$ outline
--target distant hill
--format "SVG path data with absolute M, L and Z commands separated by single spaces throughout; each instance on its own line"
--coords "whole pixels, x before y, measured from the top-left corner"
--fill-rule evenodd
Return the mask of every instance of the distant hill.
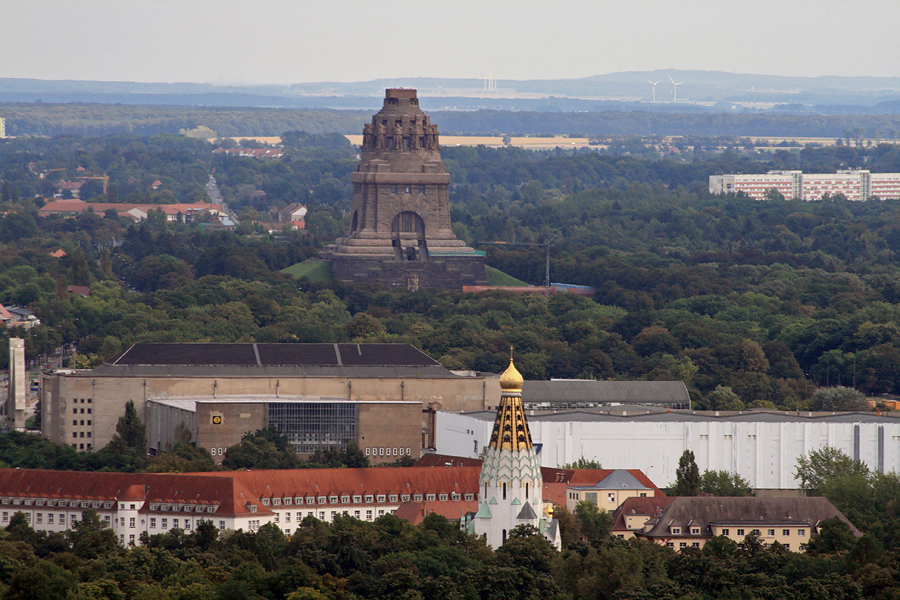
M 318 109 L 371 110 L 379 107 L 386 87 L 415 87 L 430 110 L 523 110 L 539 112 L 575 112 L 579 111 L 642 110 L 657 112 L 731 112 L 737 110 L 776 110 L 798 113 L 838 114 L 873 114 L 900 103 L 900 77 L 790 77 L 703 71 L 657 71 L 612 73 L 577 79 L 539 80 L 496 80 L 496 91 L 485 92 L 485 81 L 478 79 L 419 78 L 378 79 L 362 82 L 318 82 L 287 85 L 238 85 L 203 83 L 153 83 L 18 79 L 0 78 L 0 102 L 88 103 Z M 677 103 L 672 101 L 673 80 L 679 82 Z M 656 103 L 652 102 L 653 87 L 648 81 L 656 81 Z

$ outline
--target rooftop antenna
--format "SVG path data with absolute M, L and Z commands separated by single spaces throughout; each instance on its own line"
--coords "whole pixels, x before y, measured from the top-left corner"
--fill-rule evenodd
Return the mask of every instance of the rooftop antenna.
M 670 80 L 673 85 L 673 103 L 677 102 L 677 86 L 682 84 L 684 82 L 674 82 L 674 81 L 670 76 L 669 78 Z
M 651 84 L 652 88 L 652 102 L 656 104 L 656 85 L 662 81 L 653 82 L 648 79 L 647 82 Z

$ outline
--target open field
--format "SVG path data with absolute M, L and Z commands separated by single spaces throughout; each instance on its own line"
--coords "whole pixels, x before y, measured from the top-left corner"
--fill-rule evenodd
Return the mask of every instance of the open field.
M 575 138 L 560 136 L 552 137 L 511 137 L 511 146 L 535 150 L 562 147 L 579 148 L 588 146 L 590 138 L 582 137 Z M 785 142 L 790 143 L 797 143 L 803 146 L 810 144 L 815 144 L 823 146 L 834 146 L 837 138 L 829 137 L 784 137 L 740 136 L 752 139 L 759 149 L 777 148 L 778 144 Z M 449 136 L 441 135 L 441 146 L 474 146 L 483 145 L 489 147 L 504 147 L 502 136 Z M 233 140 L 250 139 L 266 144 L 277 145 L 281 143 L 281 138 L 277 136 L 247 136 L 245 137 L 232 137 Z M 359 146 L 362 142 L 362 135 L 346 135 L 345 137 L 353 144 Z M 665 139 L 671 143 L 675 143 L 682 136 L 669 136 Z M 898 140 L 880 140 L 884 143 L 898 143 Z M 606 145 L 602 145 L 593 147 L 600 149 Z

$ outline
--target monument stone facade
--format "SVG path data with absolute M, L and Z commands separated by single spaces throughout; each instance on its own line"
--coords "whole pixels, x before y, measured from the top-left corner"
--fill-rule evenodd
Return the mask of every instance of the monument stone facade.
M 419 107 L 416 89 L 387 89 L 383 107 L 364 127 L 360 162 L 351 177 L 353 196 L 349 233 L 326 249 L 323 256 L 331 261 L 334 275 L 344 281 L 386 284 L 393 287 L 461 289 L 463 285 L 486 285 L 484 254 L 469 247 L 452 233 L 449 203 L 450 177 L 441 160 L 438 128 Z

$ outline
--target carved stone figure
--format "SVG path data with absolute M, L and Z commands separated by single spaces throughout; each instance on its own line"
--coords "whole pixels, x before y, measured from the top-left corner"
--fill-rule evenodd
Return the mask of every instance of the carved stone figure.
M 371 123 L 365 123 L 363 129 L 362 150 L 365 151 L 374 149 L 373 128 Z
M 375 134 L 376 138 L 375 143 L 375 150 L 379 151 L 383 151 L 385 148 L 385 126 L 381 123 L 377 123 L 375 127 Z
M 393 129 L 393 146 L 394 150 L 403 150 L 403 134 L 401 124 L 398 122 L 396 122 Z

